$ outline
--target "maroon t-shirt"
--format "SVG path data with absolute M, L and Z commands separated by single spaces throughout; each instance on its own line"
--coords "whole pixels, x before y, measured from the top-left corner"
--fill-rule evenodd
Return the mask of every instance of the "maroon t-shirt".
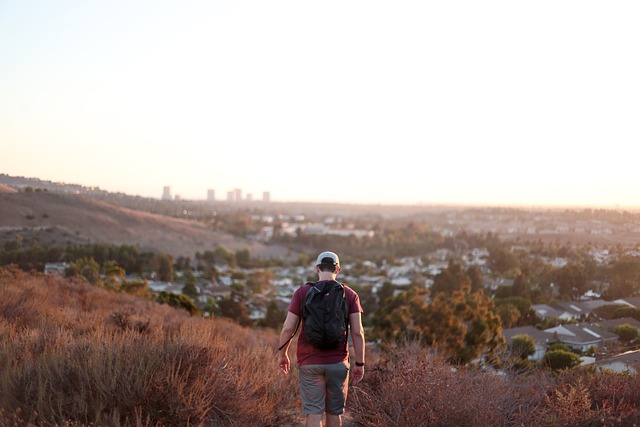
M 321 350 L 317 349 L 307 342 L 306 338 L 303 332 L 303 326 L 301 322 L 297 348 L 297 362 L 299 366 L 315 364 L 334 364 L 348 359 L 349 355 L 348 350 L 348 345 L 341 346 L 333 350 Z M 309 284 L 305 284 L 296 290 L 290 303 L 288 311 L 294 314 L 300 318 L 302 323 L 302 307 L 307 293 L 312 286 Z M 358 313 L 363 313 L 358 294 L 343 283 L 345 291 L 345 296 L 349 314 Z

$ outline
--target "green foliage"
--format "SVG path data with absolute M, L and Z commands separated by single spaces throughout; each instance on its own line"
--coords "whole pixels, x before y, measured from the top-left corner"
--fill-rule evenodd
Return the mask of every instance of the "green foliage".
M 581 361 L 578 355 L 569 351 L 561 350 L 548 350 L 543 358 L 541 362 L 544 366 L 557 371 L 572 368 L 579 365 Z
M 247 304 L 246 286 L 242 283 L 234 282 L 231 286 L 231 295 L 218 301 L 218 304 L 220 316 L 231 319 L 243 326 L 253 326 L 254 322 L 249 316 L 249 312 Z
M 555 272 L 554 279 L 558 286 L 561 298 L 566 298 L 567 297 L 577 301 L 587 290 L 587 284 L 586 275 L 583 267 L 574 263 L 569 263 Z
M 616 313 L 617 309 L 628 307 L 626 304 L 607 304 L 593 309 L 592 313 L 598 317 L 607 320 L 611 320 L 617 318 Z M 620 316 L 621 318 L 625 316 Z
M 266 269 L 262 270 L 255 270 L 251 272 L 247 281 L 247 287 L 254 293 L 259 293 L 264 291 L 270 288 L 272 281 L 274 277 L 273 271 Z
M 138 279 L 138 280 L 127 281 L 123 281 L 121 285 L 119 290 L 124 293 L 132 295 L 145 299 L 151 299 L 152 295 L 148 283 L 146 279 L 142 280 Z
M 621 341 L 628 343 L 638 338 L 639 332 L 637 328 L 627 323 L 618 326 L 612 331 L 618 335 Z
M 173 280 L 174 270 L 173 258 L 167 254 L 159 254 L 156 258 L 158 274 L 158 279 L 162 281 L 169 282 Z
M 508 346 L 508 348 L 512 355 L 520 359 L 526 359 L 531 356 L 535 353 L 535 342 L 531 336 L 524 334 L 514 336 Z
M 174 307 L 179 308 L 186 310 L 189 314 L 193 316 L 197 316 L 201 315 L 201 312 L 191 299 L 187 296 L 183 294 L 176 294 L 169 292 L 165 291 L 161 291 L 156 297 L 156 301 L 163 304 L 167 304 Z
M 260 320 L 258 323 L 259 326 L 271 328 L 277 330 L 281 328 L 284 321 L 286 317 L 286 311 L 279 309 L 276 301 L 271 301 L 267 307 L 265 318 Z
M 619 308 L 614 311 L 613 318 L 618 319 L 628 317 L 632 318 L 636 320 L 640 321 L 640 308 L 632 307 L 626 305 Z
M 495 309 L 496 313 L 498 314 L 501 320 L 503 328 L 510 328 L 514 327 L 517 323 L 521 316 L 521 313 L 515 305 L 510 303 L 505 303 L 498 305 Z
M 609 287 L 603 296 L 605 299 L 612 300 L 632 296 L 636 294 L 640 289 L 640 260 L 635 258 L 624 258 L 616 261 L 611 267 L 608 273 L 610 278 L 610 283 Z
M 212 251 L 208 249 L 202 253 L 196 253 L 196 259 L 201 261 L 208 265 L 213 267 L 216 265 L 228 265 L 231 267 L 235 267 L 237 264 L 236 257 L 235 253 L 229 251 L 223 247 L 219 246 Z
M 450 294 L 465 287 L 471 288 L 472 283 L 471 279 L 457 262 L 450 261 L 448 267 L 434 277 L 434 282 L 431 288 L 432 292 L 435 294 L 442 292 Z
M 468 286 L 449 294 L 441 292 L 429 304 L 427 300 L 427 291 L 416 287 L 387 299 L 382 307 L 377 312 L 373 322 L 376 333 L 388 343 L 399 344 L 406 341 L 419 340 L 425 344 L 434 347 L 451 362 L 465 364 L 482 355 L 491 358 L 496 351 L 504 345 L 499 316 L 494 313 L 492 300 L 481 291 L 471 293 Z
M 66 277 L 83 277 L 90 283 L 94 285 L 101 284 L 100 273 L 100 267 L 98 263 L 92 258 L 82 258 L 71 263 L 65 272 Z
M 555 350 L 560 350 L 568 352 L 572 352 L 572 351 L 571 347 L 564 343 L 560 342 L 553 342 L 548 346 L 548 350 L 554 351 Z

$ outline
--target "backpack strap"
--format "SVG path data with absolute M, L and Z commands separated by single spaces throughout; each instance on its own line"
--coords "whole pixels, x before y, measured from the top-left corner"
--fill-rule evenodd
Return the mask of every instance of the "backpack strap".
M 283 345 L 278 348 L 278 351 L 281 351 L 294 337 L 298 331 L 301 323 L 301 317 L 299 317 L 295 328 L 293 333 L 292 334 Z
M 278 348 L 278 351 L 281 351 L 294 337 L 298 331 L 300 326 L 302 317 L 302 312 L 297 321 L 296 326 L 293 333 L 292 334 L 283 345 Z M 308 282 L 304 285 L 308 284 L 312 286 L 316 286 L 317 282 Z M 306 301 L 306 297 L 305 295 L 305 299 Z

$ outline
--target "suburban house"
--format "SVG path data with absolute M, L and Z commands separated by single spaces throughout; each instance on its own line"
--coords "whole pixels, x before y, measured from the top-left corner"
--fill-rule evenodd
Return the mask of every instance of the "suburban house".
M 618 340 L 618 335 L 598 326 L 587 323 L 581 323 L 579 324 L 572 324 L 562 325 L 544 330 L 544 332 L 552 335 L 554 341 L 561 342 L 573 348 L 584 352 L 592 347 L 597 349 L 606 347 L 607 343 L 612 343 Z
M 600 370 L 609 370 L 620 373 L 625 372 L 634 373 L 632 374 L 640 373 L 640 350 L 635 350 L 619 354 L 619 355 L 595 362 L 594 365 Z
M 557 318 L 566 321 L 578 320 L 584 313 L 582 309 L 577 304 L 563 303 L 558 303 L 549 305 L 545 304 L 536 304 L 531 306 L 532 309 L 540 319 Z
M 65 262 L 60 262 L 56 263 L 46 263 L 44 269 L 44 273 L 47 274 L 52 274 L 62 276 L 65 274 L 65 270 L 69 267 L 69 264 Z
M 611 303 L 618 304 L 623 304 L 636 308 L 640 307 L 640 296 L 635 296 L 637 297 L 629 297 L 616 300 Z
M 599 299 L 580 302 L 563 302 L 551 304 L 540 304 L 532 305 L 531 309 L 535 311 L 536 315 L 541 319 L 556 318 L 567 321 L 580 320 L 586 320 L 596 308 L 606 305 L 617 304 L 623 304 L 623 302 L 610 302 Z
M 503 330 L 503 335 L 508 345 L 516 335 L 528 335 L 535 341 L 535 351 L 534 355 L 530 356 L 528 360 L 540 360 L 546 352 L 549 345 L 556 342 L 564 343 L 574 349 L 585 352 L 591 348 L 600 349 L 606 347 L 607 343 L 612 343 L 618 340 L 618 335 L 609 331 L 603 327 L 586 323 L 581 324 L 563 325 L 544 330 L 540 330 L 532 326 L 512 328 Z
M 546 353 L 547 347 L 553 337 L 551 335 L 532 326 L 525 326 L 523 327 L 518 327 L 503 330 L 503 335 L 507 344 L 510 344 L 514 337 L 520 335 L 527 335 L 531 337 L 535 344 L 535 349 L 534 354 L 528 357 L 529 360 L 537 361 L 541 359 L 544 355 Z
M 624 324 L 628 324 L 640 330 L 640 321 L 629 317 L 614 319 L 606 321 L 596 323 L 603 328 L 612 331 L 617 327 Z

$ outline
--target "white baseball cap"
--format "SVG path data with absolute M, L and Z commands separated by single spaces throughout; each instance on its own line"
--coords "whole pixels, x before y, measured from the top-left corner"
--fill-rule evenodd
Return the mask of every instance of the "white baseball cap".
M 324 251 L 318 255 L 316 265 L 325 264 L 331 264 L 335 266 L 340 264 L 339 261 L 339 257 L 334 252 L 328 251 Z

